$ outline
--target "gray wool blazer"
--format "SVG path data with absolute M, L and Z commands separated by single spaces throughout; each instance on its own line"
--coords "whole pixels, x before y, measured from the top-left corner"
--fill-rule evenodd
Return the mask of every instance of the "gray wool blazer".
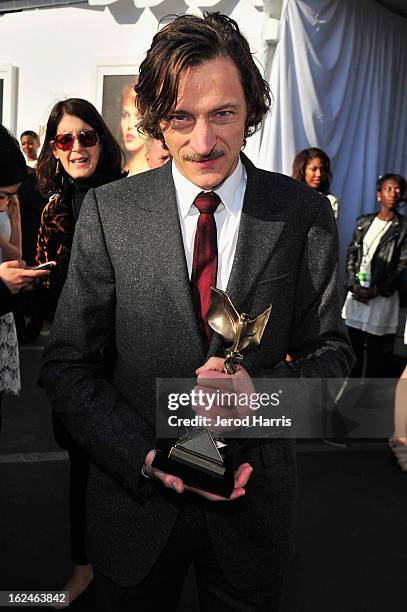
M 97 569 L 123 586 L 133 586 L 145 578 L 162 550 L 185 499 L 157 483 L 139 476 L 146 455 L 155 445 L 155 377 L 192 377 L 209 355 L 223 355 L 222 341 L 215 336 L 205 356 L 194 313 L 170 164 L 162 168 L 111 183 L 88 193 L 77 224 L 68 277 L 59 303 L 49 344 L 44 353 L 41 375 L 53 407 L 91 458 L 88 497 L 89 556 Z M 259 170 L 242 154 L 248 177 L 235 257 L 227 290 L 238 310 L 258 314 L 272 302 L 273 309 L 260 346 L 247 351 L 244 364 L 251 375 L 259 377 L 346 377 L 353 360 L 340 314 L 336 283 L 337 253 L 337 230 L 330 203 L 308 187 L 286 176 Z M 283 573 L 291 549 L 295 508 L 295 465 L 293 447 L 289 441 L 273 439 L 241 444 L 236 461 L 248 461 L 255 467 L 244 498 L 232 503 L 209 503 L 198 499 L 206 513 L 209 532 L 220 562 L 232 585 L 251 588 Z M 285 355 L 295 356 L 295 365 L 286 365 Z

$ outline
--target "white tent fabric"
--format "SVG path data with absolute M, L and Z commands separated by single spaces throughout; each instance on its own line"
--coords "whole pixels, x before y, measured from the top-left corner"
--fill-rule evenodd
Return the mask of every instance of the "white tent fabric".
M 406 100 L 407 52 L 407 20 L 393 14 L 371 0 L 287 0 L 282 12 L 280 37 L 269 80 L 275 101 L 273 110 L 265 122 L 257 162 L 261 167 L 290 175 L 293 159 L 299 150 L 315 145 L 326 151 L 332 160 L 334 179 L 330 189 L 341 201 L 340 222 L 342 252 L 350 240 L 356 217 L 363 212 L 369 212 L 375 209 L 375 184 L 378 176 L 391 171 L 407 176 L 407 123 Z

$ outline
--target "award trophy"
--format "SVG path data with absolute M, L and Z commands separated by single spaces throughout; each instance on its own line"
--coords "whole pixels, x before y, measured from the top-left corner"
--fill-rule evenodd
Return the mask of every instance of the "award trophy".
M 181 478 L 185 484 L 227 497 L 231 494 L 234 488 L 234 472 L 225 452 L 226 444 L 218 435 L 206 429 L 195 429 L 175 442 L 168 440 L 166 447 L 160 444 L 153 462 L 153 467 Z M 224 372 L 230 375 L 235 373 L 237 364 L 241 363 L 243 359 L 242 351 L 251 345 L 259 345 L 271 312 L 271 305 L 261 314 L 253 318 L 245 313 L 239 314 L 236 310 L 227 294 L 219 289 L 211 288 L 211 303 L 207 316 L 209 326 L 226 341 L 232 343 L 230 347 L 225 350 Z

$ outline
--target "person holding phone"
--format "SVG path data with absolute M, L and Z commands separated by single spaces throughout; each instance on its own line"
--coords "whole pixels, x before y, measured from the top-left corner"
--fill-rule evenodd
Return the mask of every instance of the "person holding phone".
M 11 311 L 14 306 L 14 295 L 34 283 L 37 278 L 48 275 L 48 271 L 34 271 L 27 269 L 25 262 L 19 259 L 21 255 L 21 234 L 17 191 L 27 175 L 25 160 L 17 141 L 4 126 L 0 125 L 0 217 L 1 221 L 0 238 L 0 356 L 0 428 L 1 426 L 1 397 L 4 391 L 18 393 L 20 389 L 20 375 L 18 345 L 14 318 Z
M 120 178 L 123 154 L 118 144 L 99 113 L 93 105 L 84 99 L 73 98 L 55 103 L 48 120 L 43 147 L 38 161 L 37 172 L 39 189 L 50 198 L 43 211 L 37 245 L 36 261 L 40 264 L 55 261 L 55 265 L 45 283 L 48 315 L 52 320 L 67 274 L 75 227 L 85 195 L 88 190 Z M 71 468 L 70 475 L 70 502 L 72 574 L 64 588 L 70 593 L 70 602 L 76 599 L 91 583 L 93 576 L 92 566 L 88 561 L 85 545 L 85 495 L 89 466 L 88 457 L 79 444 L 74 441 L 60 421 L 54 417 L 54 429 L 57 443 L 68 450 Z

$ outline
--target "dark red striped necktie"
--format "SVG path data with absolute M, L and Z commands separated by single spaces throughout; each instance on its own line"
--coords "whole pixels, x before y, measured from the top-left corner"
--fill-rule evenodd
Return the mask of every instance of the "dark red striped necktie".
M 216 224 L 214 214 L 221 200 L 217 194 L 213 192 L 202 192 L 195 198 L 194 203 L 200 213 L 197 224 L 194 245 L 191 281 L 193 299 L 195 310 L 205 348 L 207 351 L 212 335 L 212 330 L 206 322 L 206 317 L 210 304 L 210 287 L 216 287 L 218 258 L 217 245 L 217 235 Z

